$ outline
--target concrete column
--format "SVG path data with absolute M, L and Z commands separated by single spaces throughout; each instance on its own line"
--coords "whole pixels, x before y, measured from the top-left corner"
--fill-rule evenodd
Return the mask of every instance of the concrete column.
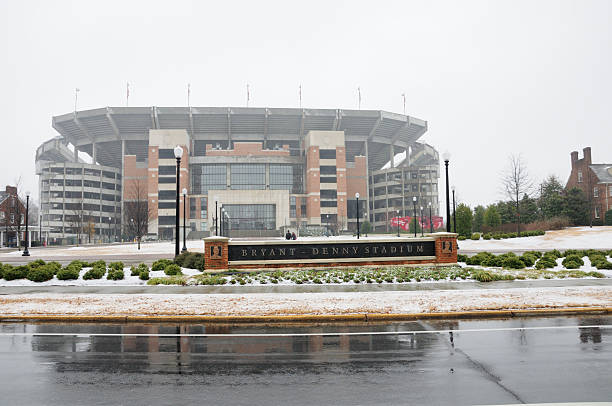
M 121 167 L 120 171 L 121 175 L 121 194 L 120 207 L 121 213 L 118 219 L 115 212 L 115 220 L 116 224 L 119 224 L 119 234 L 122 235 L 122 230 L 124 211 L 124 201 L 125 185 L 125 181 L 124 177 L 125 177 L 124 169 L 125 161 L 126 141 L 122 139 L 121 144 Z M 149 178 L 149 173 L 147 170 L 147 179 L 146 181 L 148 185 Z M 119 236 L 117 236 L 117 240 L 119 240 Z M 147 198 L 148 201 L 148 195 Z M 115 208 L 116 211 L 116 205 Z
M 367 213 L 368 221 L 370 220 L 370 212 L 369 208 L 370 198 L 370 186 L 369 181 L 370 183 L 369 170 L 369 157 L 368 142 L 366 139 L 365 144 L 366 168 L 366 192 L 367 196 L 365 212 Z
M 394 148 L 393 144 L 391 144 L 389 145 L 390 161 L 390 167 L 393 168 L 395 167 L 394 160 Z
M 97 162 L 96 144 L 95 142 L 93 143 L 92 144 L 92 152 L 93 164 L 96 164 Z
M 78 163 L 79 161 L 78 153 L 79 151 L 77 146 L 75 146 L 74 149 L 74 162 Z

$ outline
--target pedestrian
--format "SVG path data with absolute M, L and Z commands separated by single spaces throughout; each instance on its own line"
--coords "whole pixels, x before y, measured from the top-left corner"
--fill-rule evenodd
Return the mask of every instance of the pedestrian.
M 292 240 L 296 240 L 297 238 L 295 232 L 292 232 L 291 237 Z
M 285 236 L 286 240 L 291 240 L 292 236 L 292 235 L 289 229 L 288 229 Z

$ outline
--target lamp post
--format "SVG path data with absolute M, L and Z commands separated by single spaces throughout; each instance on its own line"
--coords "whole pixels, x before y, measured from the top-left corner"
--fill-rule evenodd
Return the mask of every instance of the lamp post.
M 415 224 L 414 231 L 414 237 L 417 237 L 417 220 L 416 205 L 417 197 L 415 196 L 413 196 L 413 200 L 414 224 Z
M 456 218 L 456 213 L 455 194 L 455 186 L 452 186 L 452 193 L 453 199 L 452 197 L 453 203 L 453 224 L 454 232 L 457 233 Z
M 25 240 L 25 248 L 22 254 L 22 256 L 30 256 L 29 249 L 28 250 L 29 240 L 28 232 L 29 214 L 29 201 L 30 193 L 28 190 L 26 193 L 26 208 L 25 223 L 26 227 Z
M 179 196 L 180 188 L 180 164 L 181 158 L 183 154 L 183 148 L 177 145 L 174 149 L 174 153 L 176 160 L 177 167 L 176 168 L 176 193 L 175 216 L 175 256 L 179 255 L 180 228 L 179 218 L 180 214 L 180 209 L 179 205 L 180 195 Z
M 398 209 L 396 210 L 396 214 L 397 232 L 397 237 L 400 237 L 400 220 L 399 216 L 400 210 Z
M 357 210 L 357 239 L 359 239 L 359 192 L 358 192 L 356 193 L 355 194 L 355 207 Z
M 183 187 L 182 191 L 183 195 L 183 245 L 182 252 L 186 252 L 187 251 L 186 242 L 186 203 L 187 189 Z
M 429 217 L 430 229 L 430 233 L 433 233 L 433 229 L 432 212 L 432 206 L 431 202 L 428 202 L 429 210 Z
M 42 214 L 40 214 L 39 217 L 39 246 L 43 247 L 42 232 Z
M 421 232 L 421 236 L 424 237 L 423 222 L 422 217 L 423 219 L 423 206 L 420 206 L 420 218 Z
M 214 196 L 215 206 L 215 217 L 214 221 L 215 225 L 215 235 L 218 236 L 218 201 L 219 199 L 217 195 Z
M 451 231 L 450 226 L 450 210 L 449 187 L 449 179 L 448 170 L 450 155 L 450 153 L 444 151 L 443 155 L 443 159 L 445 164 L 446 180 L 446 231 L 449 232 Z

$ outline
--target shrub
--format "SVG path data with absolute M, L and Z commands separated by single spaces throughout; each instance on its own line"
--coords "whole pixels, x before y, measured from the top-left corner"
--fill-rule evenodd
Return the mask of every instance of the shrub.
M 471 240 L 480 240 L 480 233 L 472 233 L 471 238 Z
M 93 268 L 94 267 L 101 267 L 106 268 L 106 262 L 103 260 L 100 260 L 93 262 L 88 265 Z
M 106 267 L 97 266 L 89 270 L 83 275 L 83 279 L 85 280 L 100 279 L 106 274 Z
M 62 267 L 60 263 L 55 261 L 51 261 L 46 264 L 47 267 L 52 270 L 55 275 Z
M 520 258 L 514 255 L 512 256 L 508 256 L 502 260 L 502 265 L 504 268 L 515 269 L 521 269 L 525 267 L 525 265 L 521 260 Z
M 467 256 L 467 255 L 462 254 L 458 254 L 457 259 L 458 262 L 464 262 L 464 263 L 466 262 L 468 257 Z
M 466 263 L 468 265 L 481 265 L 483 260 L 491 258 L 491 257 L 495 257 L 494 255 L 485 251 L 486 252 L 481 252 L 473 256 L 467 258 Z
M 553 249 L 555 250 L 548 251 L 543 254 L 544 256 L 549 255 L 547 256 L 551 256 L 555 258 L 562 258 L 563 256 L 559 250 Z
M 154 271 L 160 271 L 164 270 L 167 266 L 173 263 L 171 260 L 167 259 L 160 259 L 153 262 L 151 270 Z
M 184 251 L 186 252 L 182 252 L 174 258 L 174 263 L 182 267 L 186 267 L 184 264 L 185 261 L 191 253 L 188 251 Z
M 459 235 L 457 238 L 457 240 L 461 241 L 466 240 L 466 237 L 462 235 Z
M 142 280 L 149 280 L 149 271 L 147 270 L 145 271 L 141 271 L 139 275 L 139 278 Z
M 490 282 L 494 280 L 493 275 L 491 272 L 484 270 L 477 270 L 472 272 L 472 278 L 480 282 Z
M 28 266 L 31 269 L 39 267 L 43 265 L 45 265 L 45 261 L 41 259 L 37 259 L 29 263 Z
M 110 268 L 108 272 L 107 279 L 108 280 L 120 280 L 124 279 L 124 274 L 123 270 L 114 269 Z
M 147 283 L 147 285 L 186 285 L 187 281 L 185 277 L 176 275 L 178 276 L 167 277 L 163 277 L 151 278 Z
M 178 265 L 171 263 L 164 268 L 164 270 L 165 274 L 169 276 L 182 275 L 181 267 Z
M 542 257 L 542 253 L 539 251 L 528 251 L 524 253 L 524 255 L 529 254 L 533 256 L 537 259 L 541 258 Z
M 119 270 L 123 271 L 124 267 L 124 263 L 122 262 L 113 262 L 109 264 L 109 268 L 115 270 Z
M 54 275 L 54 268 L 50 267 L 46 265 L 39 265 L 29 269 L 27 273 L 26 278 L 31 281 L 37 282 L 41 282 L 51 280 Z
M 146 264 L 142 263 L 141 264 L 132 266 L 130 270 L 131 270 L 131 275 L 134 276 L 138 276 L 143 272 L 148 272 L 149 270 L 148 266 Z
M 483 235 L 483 239 L 486 240 L 490 240 L 492 237 L 493 236 L 489 233 L 487 233 Z
M 56 275 L 58 280 L 75 280 L 79 278 L 79 273 L 81 268 L 78 266 L 73 266 L 69 265 L 59 270 Z
M 576 269 L 585 264 L 584 263 L 584 262 L 580 256 L 576 254 L 572 254 L 568 255 L 563 259 L 562 264 L 565 268 L 570 269 Z
M 182 267 L 190 269 L 196 269 L 202 271 L 204 270 L 204 257 L 203 253 L 190 253 L 186 258 L 182 266 Z
M 219 275 L 203 274 L 205 275 L 198 275 L 194 277 L 194 279 L 198 285 L 222 285 L 227 283 L 227 281 L 223 276 Z M 261 282 L 263 283 L 263 279 Z
M 528 253 L 524 253 L 523 255 L 518 258 L 523 262 L 526 267 L 530 267 L 534 265 L 537 258 L 534 256 Z
M 19 266 L 13 267 L 10 265 L 5 265 L 4 272 L 4 279 L 8 281 L 13 280 L 26 278 L 29 268 L 26 266 Z
M 554 258 L 550 256 L 545 255 L 537 261 L 535 265 L 536 269 L 545 269 L 554 268 L 557 264 Z

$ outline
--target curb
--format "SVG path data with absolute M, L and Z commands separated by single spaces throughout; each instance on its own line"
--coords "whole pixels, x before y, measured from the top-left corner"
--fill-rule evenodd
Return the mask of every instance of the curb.
M 242 324 L 265 323 L 314 323 L 337 322 L 366 322 L 389 321 L 409 321 L 425 319 L 467 319 L 492 318 L 539 317 L 577 315 L 601 315 L 612 314 L 612 307 L 589 307 L 585 308 L 565 308 L 514 310 L 497 310 L 454 312 L 391 314 L 367 314 L 313 315 L 281 315 L 259 316 L 223 316 L 189 315 L 141 316 L 104 316 L 68 315 L 42 315 L 0 316 L 0 322 L 15 322 L 22 321 L 45 322 L 90 322 L 101 323 L 116 322 L 121 323 L 144 322 L 175 322 L 193 323 L 197 322 L 206 323 L 233 323 Z

